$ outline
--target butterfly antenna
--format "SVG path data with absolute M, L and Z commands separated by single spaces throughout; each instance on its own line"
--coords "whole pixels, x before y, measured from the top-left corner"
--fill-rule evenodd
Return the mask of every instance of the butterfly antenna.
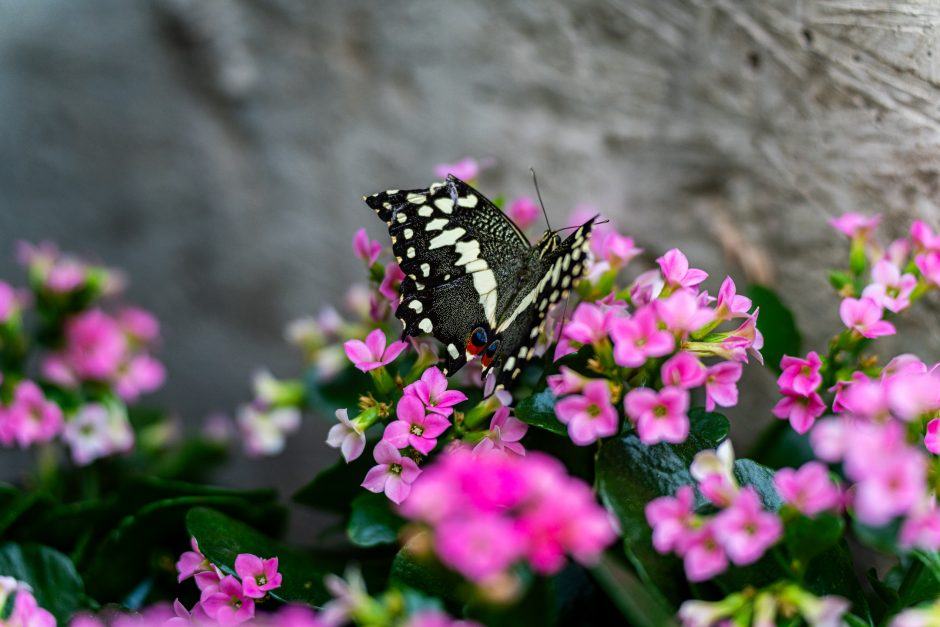
M 579 228 L 584 225 L 573 225 L 569 226 L 560 228 L 557 232 Z M 596 226 L 602 224 L 610 223 L 610 219 L 605 219 L 601 221 L 597 221 L 593 223 Z
M 546 209 L 541 196 L 537 179 L 536 173 L 534 168 L 530 168 L 531 174 L 532 172 L 533 181 L 536 192 L 543 214 L 545 218 L 548 229 L 548 231 L 553 232 L 551 228 Z

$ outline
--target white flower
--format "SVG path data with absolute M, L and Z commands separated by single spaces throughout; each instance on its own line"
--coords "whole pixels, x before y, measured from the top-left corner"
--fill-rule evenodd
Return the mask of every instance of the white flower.
M 329 429 L 326 443 L 333 448 L 339 448 L 347 464 L 360 456 L 365 448 L 366 440 L 361 426 L 354 421 L 350 421 L 347 409 L 339 409 L 334 413 L 340 422 Z

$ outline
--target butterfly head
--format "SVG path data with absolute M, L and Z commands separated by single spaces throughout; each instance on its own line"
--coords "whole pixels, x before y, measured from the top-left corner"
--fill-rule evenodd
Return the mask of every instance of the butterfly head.
M 561 241 L 557 231 L 546 230 L 536 245 L 539 253 L 539 259 L 554 251 L 560 245 Z

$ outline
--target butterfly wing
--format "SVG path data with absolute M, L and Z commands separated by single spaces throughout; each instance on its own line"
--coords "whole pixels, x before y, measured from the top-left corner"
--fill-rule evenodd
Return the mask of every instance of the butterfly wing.
M 510 387 L 532 357 L 533 349 L 544 325 L 546 316 L 551 307 L 562 299 L 566 298 L 576 282 L 581 279 L 587 268 L 587 260 L 591 231 L 596 218 L 592 218 L 562 242 L 550 250 L 532 249 L 532 253 L 538 257 L 538 270 L 520 291 L 515 301 L 497 326 L 495 332 L 501 342 L 497 355 L 489 369 L 495 373 L 497 387 Z
M 395 256 L 407 278 L 402 282 L 400 303 L 395 313 L 404 326 L 403 336 L 429 333 L 443 343 L 446 353 L 446 372 L 452 374 L 466 363 L 465 347 L 468 334 L 479 325 L 490 333 L 497 325 L 497 312 L 502 311 L 513 298 L 516 286 L 513 278 L 532 253 L 528 240 L 502 211 L 477 191 L 456 177 L 449 176 L 445 182 L 433 184 L 429 188 L 403 191 L 392 190 L 366 197 L 365 201 L 387 224 Z

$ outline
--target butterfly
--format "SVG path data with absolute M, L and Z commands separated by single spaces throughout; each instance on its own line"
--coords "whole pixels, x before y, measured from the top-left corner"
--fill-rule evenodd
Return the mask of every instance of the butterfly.
M 495 373 L 496 389 L 511 387 L 531 357 L 550 307 L 566 296 L 587 269 L 590 234 L 596 216 L 578 227 L 563 242 L 556 231 L 547 231 L 533 247 L 519 228 L 493 203 L 465 182 L 451 175 L 443 182 L 434 183 L 426 189 L 385 191 L 362 199 L 386 223 L 396 258 L 404 274 L 396 316 L 403 325 L 402 338 L 427 333 L 439 340 L 445 348 L 444 375 L 453 374 L 477 355 L 482 359 L 484 381 L 490 373 Z

